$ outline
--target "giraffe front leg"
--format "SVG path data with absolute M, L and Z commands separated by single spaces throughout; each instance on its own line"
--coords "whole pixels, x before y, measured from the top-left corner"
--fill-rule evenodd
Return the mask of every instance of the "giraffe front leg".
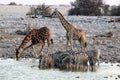
M 28 49 L 34 45 L 32 44 L 27 47 L 23 49 L 25 50 L 22 51 L 24 51 Z
M 71 50 L 73 50 L 73 39 L 71 37 L 70 44 Z
M 70 31 L 68 34 L 70 46 L 71 50 L 73 50 L 73 33 L 72 35 Z
M 83 41 L 82 44 L 82 52 L 85 53 L 86 49 L 86 42 Z
M 81 38 L 77 41 L 79 41 L 81 48 L 81 52 L 84 52 L 85 54 L 85 49 L 84 51 L 85 47 L 84 49 L 84 43 L 82 39 Z
M 70 41 L 69 36 L 67 31 L 66 36 L 67 43 L 66 41 L 67 44 L 66 45 L 66 51 L 68 51 L 69 43 Z
M 66 50 L 67 51 L 68 51 L 68 47 L 69 43 L 67 39 Z
M 44 45 L 43 43 L 40 50 L 40 54 L 39 57 L 42 57 L 42 53 L 41 53 L 44 46 Z
M 32 46 L 32 51 L 33 49 L 32 54 L 34 57 L 38 57 L 38 56 L 35 52 L 34 46 Z
M 35 57 L 37 57 L 37 53 L 36 55 L 34 48 L 34 45 L 36 45 L 36 44 L 32 44 L 30 45 L 24 49 L 24 51 L 30 48 L 31 46 L 32 48 L 33 52 L 32 50 L 32 55 Z

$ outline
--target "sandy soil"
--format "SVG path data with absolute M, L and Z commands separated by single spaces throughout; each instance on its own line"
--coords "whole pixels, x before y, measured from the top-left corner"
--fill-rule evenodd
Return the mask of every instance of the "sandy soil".
M 59 19 L 57 18 L 42 18 L 40 15 L 39 17 L 34 19 L 29 16 L 25 15 L 29 8 L 28 6 L 0 6 L 0 80 L 30 80 L 30 79 L 34 80 L 38 79 L 43 80 L 47 79 L 48 80 L 80 80 L 78 79 L 85 80 L 120 80 L 120 29 L 120 22 L 115 22 L 109 23 L 110 20 L 115 18 L 117 17 L 105 16 L 66 16 L 66 11 L 70 8 L 69 6 L 66 10 L 66 7 L 60 7 L 59 9 L 62 14 L 64 14 L 65 19 L 80 29 L 81 29 L 85 30 L 86 34 L 87 42 L 87 51 L 98 48 L 101 50 L 102 57 L 101 61 L 100 66 L 96 66 L 96 70 L 95 72 L 91 72 L 88 70 L 87 72 L 83 72 L 59 71 L 58 69 L 54 69 L 42 70 L 38 68 L 39 63 L 38 61 L 40 60 L 36 59 L 32 60 L 31 58 L 23 58 L 18 61 L 15 60 L 15 51 L 21 43 L 23 39 L 26 36 L 22 35 L 18 35 L 17 31 L 25 32 L 29 23 L 31 23 L 33 27 L 38 28 L 42 28 L 40 27 L 47 26 L 51 31 L 51 36 L 54 40 L 54 44 L 52 45 L 51 46 L 50 53 L 54 53 L 60 51 L 66 51 L 66 40 L 65 36 L 66 32 L 64 28 L 62 26 Z M 25 51 L 22 57 L 32 57 L 31 53 L 31 49 L 26 51 Z M 74 45 L 74 51 L 81 51 L 79 43 L 76 41 Z M 43 53 L 46 53 L 47 46 L 46 44 L 43 50 Z M 39 54 L 39 46 L 36 46 L 36 53 Z M 112 37 L 108 35 L 109 32 L 113 33 Z M 9 59 L 9 58 L 13 58 L 14 59 Z M 111 62 L 115 62 L 116 63 L 111 63 Z M 55 6 L 52 7 L 56 8 Z
M 34 27 L 41 28 L 39 27 L 47 26 L 51 31 L 52 37 L 54 40 L 54 45 L 51 45 L 51 52 L 49 53 L 53 53 L 57 51 L 65 51 L 66 47 L 66 40 L 65 36 L 66 32 L 64 28 L 62 26 L 58 18 L 43 18 L 40 16 L 37 17 L 39 18 L 33 19 L 29 16 L 27 16 L 25 15 L 27 11 L 30 8 L 27 6 L 24 7 L 20 6 L 9 6 L 9 9 L 8 6 L 0 6 L 0 46 L 0 56 L 3 57 L 15 57 L 15 51 L 18 47 L 23 39 L 25 37 L 22 35 L 18 35 L 15 33 L 18 29 L 19 30 L 23 32 L 26 31 L 27 24 L 31 23 Z M 69 22 L 81 29 L 85 30 L 87 39 L 87 45 L 88 43 L 87 50 L 91 50 L 96 48 L 94 47 L 99 47 L 100 51 L 101 49 L 102 56 L 102 60 L 100 61 L 109 62 L 120 62 L 120 23 L 118 22 L 108 23 L 109 20 L 116 18 L 117 17 L 105 16 L 68 16 L 64 16 L 68 22 Z M 78 42 L 76 42 L 74 46 L 74 50 L 76 51 L 80 51 L 80 46 Z M 30 56 L 30 54 L 31 50 L 27 50 L 29 51 L 24 52 L 23 56 Z M 111 32 L 114 34 L 110 37 L 106 37 L 106 33 L 108 33 Z M 40 48 L 36 48 L 36 52 L 39 53 L 38 50 Z M 59 8 L 62 9 L 61 13 L 65 12 L 64 11 L 63 8 Z M 43 51 L 44 52 L 46 52 L 46 46 Z M 98 36 L 99 37 L 94 37 L 94 36 Z M 95 38 L 95 40 L 91 39 L 94 38 Z M 102 34 L 102 38 L 101 36 Z

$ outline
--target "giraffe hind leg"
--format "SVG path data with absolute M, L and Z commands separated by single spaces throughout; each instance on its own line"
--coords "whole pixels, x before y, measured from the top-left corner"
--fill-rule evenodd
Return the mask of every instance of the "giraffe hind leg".
M 40 53 L 39 58 L 42 57 L 42 53 L 41 53 L 45 44 L 42 44 L 40 51 L 39 55 Z
M 71 37 L 70 42 L 70 47 L 72 51 L 73 49 L 73 39 Z
M 49 53 L 50 49 L 50 41 L 52 40 L 48 39 L 47 38 L 48 49 L 47 48 L 47 53 Z
M 69 44 L 69 40 L 67 38 L 66 50 L 67 52 L 68 50 Z
M 34 57 L 38 57 L 38 56 L 35 52 L 34 46 L 32 46 L 33 52 L 32 50 L 32 54 Z
M 32 55 L 35 57 L 37 57 L 37 53 L 36 55 L 34 48 L 34 45 L 38 45 L 36 44 L 32 44 L 30 45 L 24 49 L 24 51 L 30 48 L 31 46 L 32 48 L 33 52 L 32 50 Z
M 79 41 L 81 48 L 81 52 L 85 52 L 85 43 L 84 42 L 81 38 L 77 41 Z

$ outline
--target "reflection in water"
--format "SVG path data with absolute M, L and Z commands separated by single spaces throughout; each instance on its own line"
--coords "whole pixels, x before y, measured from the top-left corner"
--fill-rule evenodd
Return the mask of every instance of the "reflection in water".
M 65 71 L 80 72 L 87 72 L 88 70 L 88 66 L 87 66 L 80 64 L 78 65 L 76 65 L 72 67 L 67 67 L 67 68 L 62 66 L 62 68 L 60 68 L 60 70 Z
M 72 71 L 77 71 L 86 72 L 88 69 L 88 60 L 89 60 L 87 55 L 82 53 L 80 54 L 59 54 L 55 55 L 57 54 L 42 55 L 40 59 L 39 60 L 39 68 L 41 69 L 45 69 L 56 68 L 61 70 Z M 91 62 L 95 64 L 92 60 Z M 93 72 L 93 68 L 92 66 L 92 70 Z

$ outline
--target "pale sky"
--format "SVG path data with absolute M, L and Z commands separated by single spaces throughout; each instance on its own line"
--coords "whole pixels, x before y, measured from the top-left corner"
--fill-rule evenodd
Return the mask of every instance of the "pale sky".
M 36 5 L 44 3 L 47 5 L 58 5 L 62 4 L 66 5 L 70 5 L 70 2 L 72 1 L 72 2 L 76 0 L 73 0 L 0 0 L 0 4 L 9 4 L 10 2 L 14 2 L 18 4 L 22 4 L 26 5 L 27 4 L 32 5 Z M 105 3 L 111 5 L 120 5 L 120 0 L 104 0 Z

